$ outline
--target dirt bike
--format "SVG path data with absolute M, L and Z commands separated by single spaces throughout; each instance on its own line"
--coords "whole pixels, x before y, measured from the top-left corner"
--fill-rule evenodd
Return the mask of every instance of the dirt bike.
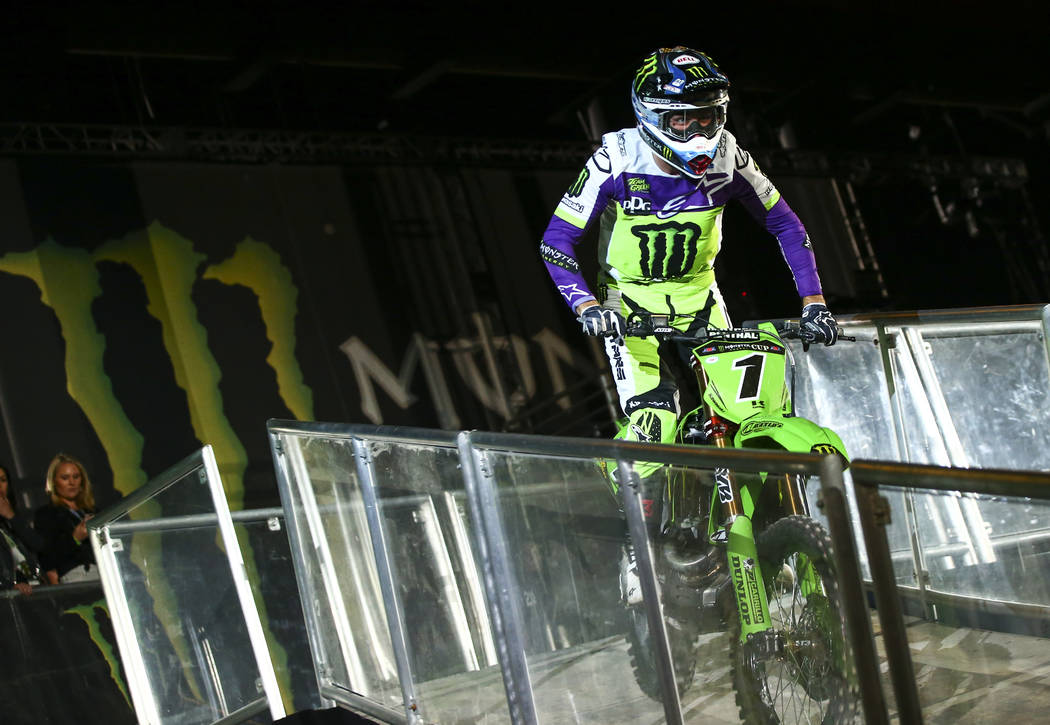
M 717 467 L 712 473 L 664 467 L 640 481 L 643 505 L 661 513 L 650 537 L 679 693 L 684 692 L 694 681 L 701 634 L 729 632 L 732 681 L 741 718 L 748 723 L 810 722 L 848 723 L 858 715 L 859 704 L 829 536 L 820 522 L 811 517 L 804 476 L 743 474 Z M 627 336 L 648 336 L 686 346 L 702 404 L 681 418 L 675 438 L 678 443 L 840 455 L 848 466 L 846 449 L 837 433 L 794 414 L 786 376 L 789 354 L 782 339 L 799 338 L 798 322 L 760 323 L 754 328 L 719 329 L 703 328 L 687 335 L 671 326 L 666 316 L 635 312 L 627 319 Z M 629 606 L 628 645 L 635 677 L 642 691 L 656 700 L 662 699 L 644 605 Z M 724 649 L 714 656 L 724 663 Z

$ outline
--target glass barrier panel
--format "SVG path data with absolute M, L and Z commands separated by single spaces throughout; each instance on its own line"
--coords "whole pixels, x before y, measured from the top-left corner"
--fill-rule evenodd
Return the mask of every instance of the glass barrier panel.
M 831 347 L 811 346 L 808 352 L 803 352 L 801 342 L 794 340 L 787 343 L 794 364 L 793 393 L 796 414 L 836 431 L 844 442 L 850 459 L 866 458 L 871 459 L 900 460 L 899 450 L 883 367 L 881 348 L 872 341 L 876 339 L 876 328 L 872 326 L 850 326 L 848 332 L 856 341 L 844 341 Z
M 455 447 L 366 441 L 370 451 L 383 529 L 396 590 L 399 594 L 419 716 L 426 722 L 504 723 L 510 720 L 505 691 L 485 601 L 482 565 L 477 558 L 478 547 L 466 497 L 458 453 Z
M 265 694 L 228 559 L 223 546 L 207 474 L 203 467 L 190 471 L 102 527 L 103 539 L 99 565 L 108 569 L 102 575 L 109 582 L 118 581 L 122 596 L 114 597 L 106 590 L 111 607 L 124 609 L 134 632 L 126 633 L 124 642 L 132 642 L 138 653 L 131 659 L 140 661 L 151 702 L 136 701 L 136 708 L 154 709 L 156 723 L 210 723 L 261 702 L 265 710 Z M 270 722 L 266 712 L 259 722 Z
M 290 514 L 303 541 L 300 546 L 305 568 L 300 581 L 302 600 L 310 603 L 315 630 L 310 634 L 320 685 L 355 694 L 402 712 L 404 707 L 363 503 L 351 439 L 281 433 L 277 436 L 289 476 Z
M 498 488 L 498 502 L 523 616 L 525 652 L 539 722 L 572 722 L 574 717 L 585 717 L 588 722 L 620 723 L 662 720 L 663 704 L 642 692 L 634 675 L 628 637 L 631 615 L 621 602 L 618 575 L 627 526 L 603 474 L 593 460 L 488 451 L 488 456 Z M 652 667 L 644 671 L 651 693 L 660 696 Z M 648 640 L 638 645 L 652 661 Z M 638 606 L 634 612 L 645 622 L 645 608 Z
M 1030 499 L 986 496 L 969 493 L 915 490 L 902 495 L 913 495 L 917 503 L 918 539 L 926 566 L 927 585 L 929 589 L 949 594 L 999 601 L 1050 606 L 1050 589 L 1042 568 L 1042 561 L 1050 552 L 1050 503 Z
M 992 498 L 948 492 L 880 486 L 880 493 L 894 500 L 912 494 L 917 504 L 918 530 L 929 575 L 924 605 L 916 588 L 899 589 L 920 701 L 926 722 L 979 723 L 997 722 L 1006 717 L 1017 723 L 1043 722 L 1050 699 L 1050 586 L 1050 555 L 1050 522 L 1046 503 L 1017 498 Z M 977 535 L 976 512 L 983 512 L 983 523 L 995 522 L 995 508 L 1014 508 L 1010 516 L 1027 517 L 1029 529 L 1038 536 L 998 536 L 994 526 L 986 527 L 983 542 Z M 894 510 L 887 531 L 892 540 L 906 537 L 907 521 Z M 898 582 L 911 580 L 911 558 L 893 558 Z M 884 681 L 884 689 L 891 698 L 889 683 Z
M 1046 344 L 1040 331 L 1033 330 L 1027 333 L 973 335 L 959 338 L 925 337 L 925 342 L 953 423 L 967 455 L 966 465 L 972 467 L 1041 470 L 1050 470 L 1050 375 L 1047 362 Z
M 485 450 L 485 455 L 498 489 L 498 505 L 523 615 L 526 658 L 539 722 L 631 723 L 664 721 L 662 698 L 656 673 L 654 647 L 644 605 L 626 605 L 621 595 L 620 576 L 626 533 L 625 519 L 598 463 L 591 459 Z M 740 719 L 731 670 L 734 650 L 726 623 L 739 615 L 725 545 L 708 543 L 707 526 L 715 489 L 714 471 L 675 465 L 652 474 L 675 492 L 680 537 L 672 526 L 653 542 L 655 566 L 684 720 L 690 723 L 736 722 Z M 774 535 L 761 550 L 771 555 L 767 584 L 771 621 L 781 643 L 813 642 L 813 632 L 843 627 L 843 615 L 833 616 L 819 584 L 812 584 L 805 557 L 795 556 L 795 538 Z M 780 712 L 796 714 L 803 722 L 817 706 L 802 686 L 798 668 L 785 657 L 770 653 L 740 658 L 764 663 L 749 671 L 751 703 L 759 701 L 759 687 L 775 693 Z M 775 474 L 770 473 L 763 488 L 759 474 L 737 474 L 763 504 L 754 519 L 759 530 L 774 523 Z M 830 683 L 826 658 L 819 679 Z M 737 568 L 744 578 L 752 568 L 746 563 Z
M 813 347 L 804 354 L 798 341 L 787 341 L 794 361 L 794 396 L 797 412 L 839 432 L 852 458 L 971 467 L 1050 470 L 1050 370 L 1046 339 L 1046 311 L 1018 310 L 1014 316 L 973 311 L 968 321 L 935 319 L 925 320 L 921 314 L 906 324 L 845 323 L 845 334 L 857 337 L 857 342 L 843 341 L 830 348 Z M 889 379 L 884 365 L 882 344 L 888 345 Z M 873 344 L 881 330 L 884 339 Z
M 321 703 L 303 615 L 302 604 L 296 582 L 287 529 L 282 509 L 239 511 L 233 514 L 235 531 L 245 564 L 247 574 L 286 711 L 290 713 L 321 708 Z

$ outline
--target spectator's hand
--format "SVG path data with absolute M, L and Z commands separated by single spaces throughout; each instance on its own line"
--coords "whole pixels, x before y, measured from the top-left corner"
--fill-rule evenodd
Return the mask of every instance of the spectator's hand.
M 580 313 L 579 320 L 585 334 L 593 336 L 622 338 L 626 327 L 625 319 L 618 312 L 595 305 L 586 308 Z
M 86 516 L 85 519 L 79 522 L 73 531 L 73 537 L 79 542 L 84 542 L 88 535 L 86 523 L 90 516 Z
M 0 516 L 7 519 L 12 519 L 15 514 L 13 509 L 8 499 L 4 496 L 0 496 Z
M 837 337 L 837 323 L 833 315 L 823 303 L 809 303 L 803 308 L 800 323 L 799 337 L 802 341 L 804 351 L 808 350 L 809 344 L 823 343 L 826 347 L 835 344 Z
M 59 577 L 57 571 L 53 569 L 45 571 L 45 575 L 47 582 L 51 585 L 55 585 L 59 584 Z
M 23 595 L 28 596 L 32 594 L 33 589 L 31 585 L 27 583 L 23 582 L 16 582 L 13 587 Z

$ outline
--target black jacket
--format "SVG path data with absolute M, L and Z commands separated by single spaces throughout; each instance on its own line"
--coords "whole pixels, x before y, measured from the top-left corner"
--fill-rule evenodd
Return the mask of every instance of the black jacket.
M 28 519 L 23 515 L 16 513 L 14 517 L 10 520 L 0 516 L 0 528 L 15 544 L 27 562 L 34 575 L 29 583 L 36 583 L 35 573 L 39 571 L 40 565 L 37 554 L 44 548 L 44 542 L 29 524 Z M 13 556 L 5 538 L 0 535 L 0 590 L 12 589 L 16 581 L 25 581 L 24 576 L 19 576 L 15 569 Z
M 55 569 L 60 577 L 77 566 L 88 564 L 95 565 L 95 559 L 90 542 L 86 539 L 82 542 L 77 542 L 73 536 L 73 531 L 82 519 L 68 507 L 52 504 L 48 504 L 35 511 L 34 524 L 36 532 L 44 541 L 44 547 L 40 553 L 40 564 L 45 571 Z

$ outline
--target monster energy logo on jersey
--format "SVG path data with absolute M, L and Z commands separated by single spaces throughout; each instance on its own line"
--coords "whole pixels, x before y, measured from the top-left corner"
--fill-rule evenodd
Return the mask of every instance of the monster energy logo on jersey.
M 589 169 L 585 166 L 574 183 L 570 186 L 566 194 L 571 197 L 577 197 L 581 194 L 590 175 Z
M 639 239 L 641 275 L 653 279 L 669 279 L 682 277 L 691 269 L 695 261 L 702 232 L 700 226 L 694 223 L 665 222 L 656 224 L 634 226 L 631 231 Z

